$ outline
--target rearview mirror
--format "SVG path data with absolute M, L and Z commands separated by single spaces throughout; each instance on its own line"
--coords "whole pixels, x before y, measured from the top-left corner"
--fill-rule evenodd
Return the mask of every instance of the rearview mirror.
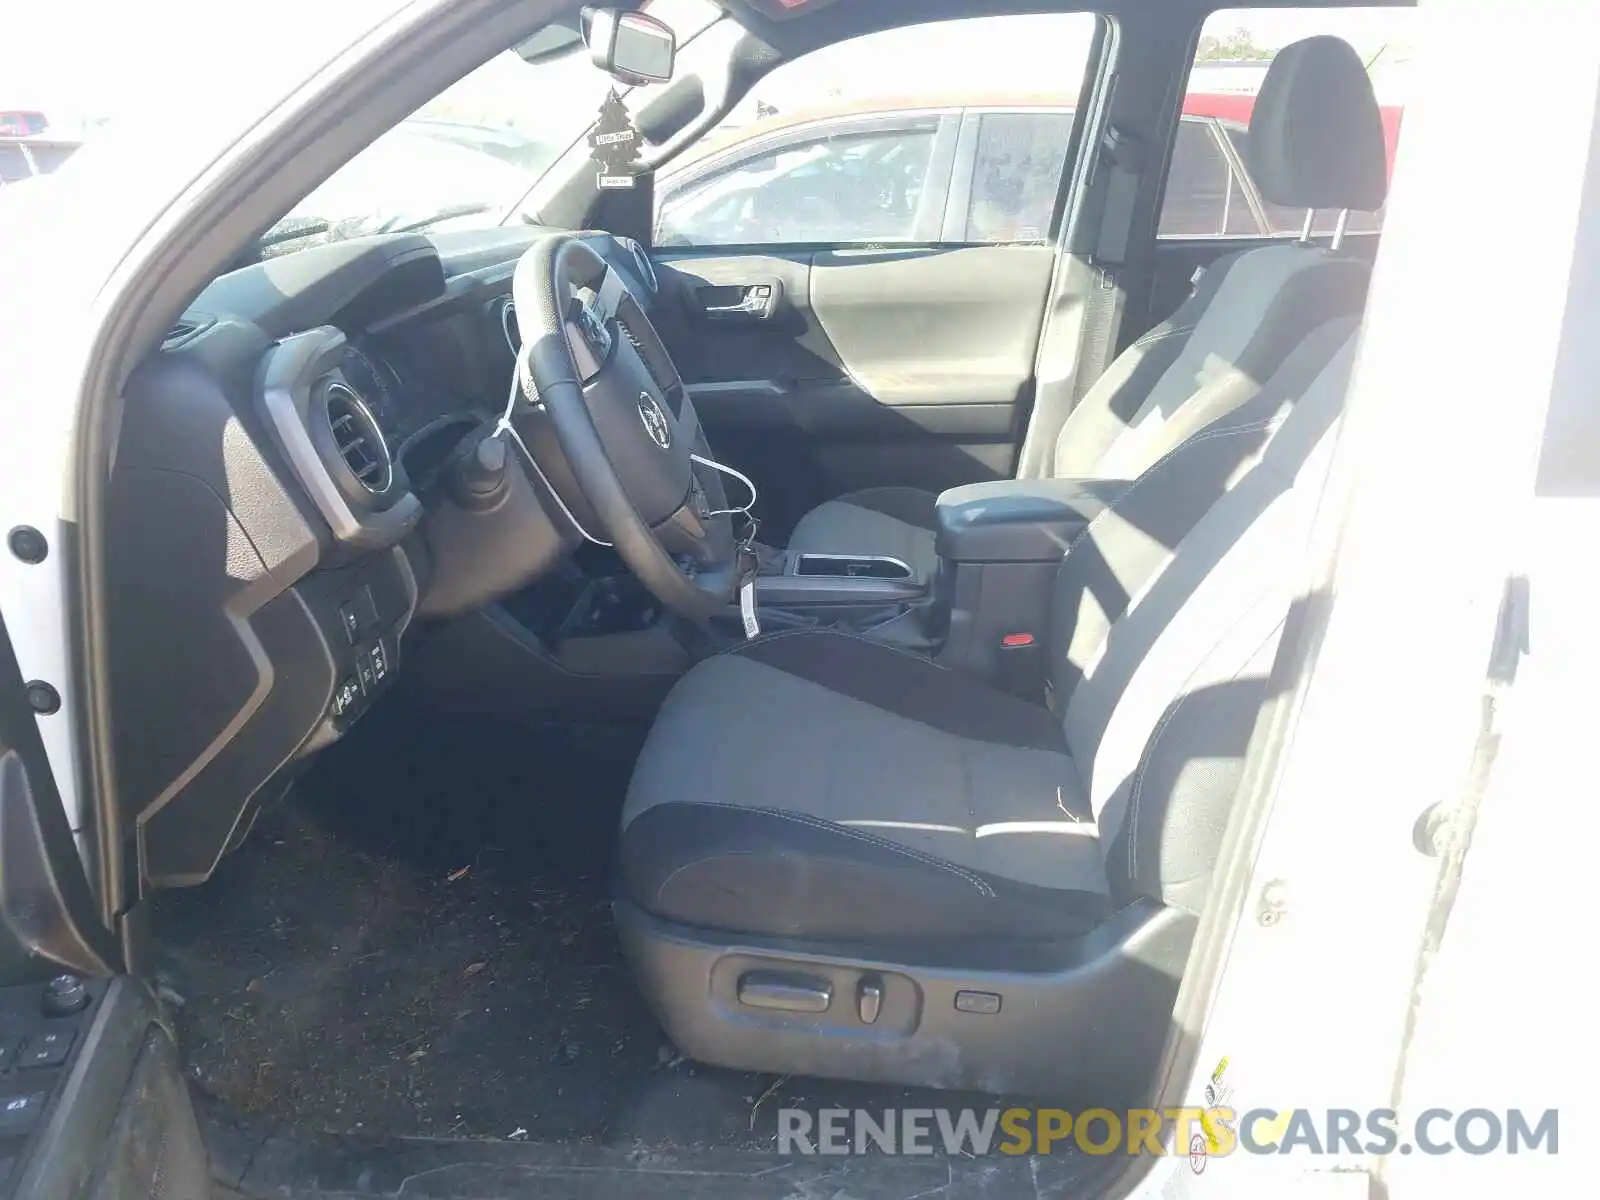
M 610 74 L 620 82 L 631 85 L 665 82 L 671 80 L 675 53 L 675 36 L 671 28 L 658 19 L 642 13 L 603 8 L 585 8 L 582 12 L 585 39 L 594 64 Z

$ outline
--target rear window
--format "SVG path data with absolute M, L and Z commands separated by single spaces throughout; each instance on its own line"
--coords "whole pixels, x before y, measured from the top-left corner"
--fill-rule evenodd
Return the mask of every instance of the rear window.
M 1039 113 L 987 113 L 979 118 L 977 147 L 964 239 L 979 243 L 1043 241 L 1048 237 L 1072 128 L 1071 111 Z

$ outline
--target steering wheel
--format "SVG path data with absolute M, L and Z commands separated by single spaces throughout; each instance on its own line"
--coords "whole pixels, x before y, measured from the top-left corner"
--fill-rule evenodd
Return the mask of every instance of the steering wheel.
M 507 416 L 520 444 L 560 505 L 588 540 L 613 546 L 636 577 L 670 610 L 701 622 L 730 604 L 740 581 L 740 549 L 720 479 L 686 390 L 656 331 L 619 274 L 587 242 L 567 233 L 541 238 L 520 257 L 513 278 L 513 302 L 522 342 L 515 385 L 521 400 Z

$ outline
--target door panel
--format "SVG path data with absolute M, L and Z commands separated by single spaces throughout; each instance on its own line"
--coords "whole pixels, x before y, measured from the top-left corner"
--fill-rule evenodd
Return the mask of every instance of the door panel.
M 936 490 L 1010 473 L 1019 412 L 1030 398 L 1040 319 L 1055 253 L 1043 244 L 990 246 L 809 249 L 776 254 L 730 250 L 657 252 L 662 295 L 655 319 L 695 397 L 696 408 L 719 454 L 754 477 L 761 490 L 764 535 L 780 540 L 807 509 L 842 492 L 868 486 L 905 485 Z M 762 286 L 772 289 L 772 307 L 764 316 L 720 313 Z
M 0 1197 L 184 1198 L 210 1195 L 209 1168 L 180 1061 L 148 987 L 116 972 L 120 950 L 96 910 L 4 622 L 0 620 Z
M 17 1160 L 13 1194 L 21 1200 L 79 1195 L 90 1200 L 119 1200 L 124 1197 L 181 1200 L 212 1195 L 210 1165 L 177 1051 L 145 986 L 123 976 L 106 987 L 91 985 L 95 1000 L 76 1017 L 53 1019 L 61 1028 L 50 1031 L 72 1038 L 68 1058 L 60 1068 L 25 1074 L 58 1076 L 55 1092 L 29 1144 Z M 29 988 L 26 1007 L 37 1009 L 36 989 Z
M 820 325 L 861 393 L 886 406 L 985 405 L 1007 410 L 1014 408 L 1032 371 L 1045 290 L 1054 258 L 1051 248 L 1035 244 L 910 251 L 844 250 L 817 253 L 811 265 L 811 303 Z M 995 433 L 1008 433 L 1009 420 Z

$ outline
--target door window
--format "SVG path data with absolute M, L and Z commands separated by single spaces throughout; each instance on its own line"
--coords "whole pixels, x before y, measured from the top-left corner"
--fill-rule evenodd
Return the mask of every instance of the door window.
M 889 129 L 808 138 L 755 154 L 663 194 L 659 200 L 655 243 L 664 247 L 905 241 L 916 235 L 918 208 L 924 195 L 937 120 L 929 120 Z
M 797 244 L 837 245 L 953 241 L 1000 242 L 1045 240 L 1050 232 L 1069 142 L 1071 121 L 1098 21 L 1091 13 L 1000 15 L 913 25 L 847 40 L 796 58 L 760 80 L 726 119 L 656 177 L 655 241 L 662 246 L 703 247 Z M 977 145 L 967 143 L 962 114 L 977 118 Z
M 964 240 L 982 243 L 1043 241 L 1049 236 L 1069 144 L 1073 118 L 1070 110 L 1041 113 L 984 113 L 977 118 L 977 141 Z

